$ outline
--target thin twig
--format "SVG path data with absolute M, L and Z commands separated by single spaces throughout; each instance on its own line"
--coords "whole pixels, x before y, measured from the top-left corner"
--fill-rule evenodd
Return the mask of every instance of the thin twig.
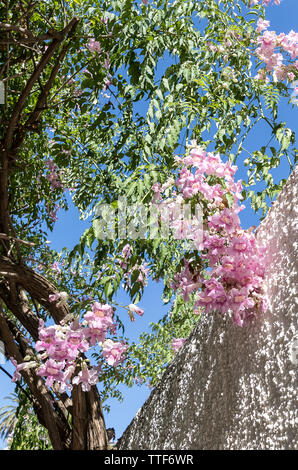
M 23 391 L 27 397 L 31 402 L 32 403 L 34 403 L 31 396 L 28 393 L 18 381 L 14 383 L 16 384 L 15 385 Z M 0 365 L 0 370 L 6 374 L 12 381 L 13 377 L 6 369 L 5 369 L 1 366 Z

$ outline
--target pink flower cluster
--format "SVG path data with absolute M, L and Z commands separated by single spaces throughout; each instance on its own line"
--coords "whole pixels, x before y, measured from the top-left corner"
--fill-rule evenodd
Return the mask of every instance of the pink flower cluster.
M 103 63 L 103 67 L 107 70 L 107 75 L 104 81 L 103 91 L 106 91 L 108 89 L 112 82 L 111 81 L 112 77 L 109 72 L 111 65 L 109 53 L 106 53 L 105 56 Z M 93 53 L 93 52 L 97 52 L 101 54 L 103 54 L 103 53 L 100 42 L 95 40 L 94 38 L 91 38 L 87 44 L 87 48 Z M 108 23 L 108 18 L 104 18 L 101 20 L 103 24 L 107 25 Z M 81 90 L 77 90 L 75 95 L 80 96 L 81 93 L 82 94 Z M 108 31 L 108 35 L 112 36 L 112 31 Z M 85 68 L 84 72 L 93 74 L 86 69 Z
M 144 263 L 140 265 L 136 265 L 129 270 L 126 275 L 127 277 L 127 284 L 129 284 L 130 283 L 128 278 L 129 274 L 131 276 L 135 270 L 139 270 L 139 274 L 136 282 L 140 282 L 144 287 L 145 285 L 146 287 L 149 273 L 149 268 L 147 268 L 148 263 L 144 262 L 146 263 Z
M 130 246 L 131 245 L 126 244 L 122 250 L 121 257 L 123 259 L 119 259 L 118 262 L 119 265 L 122 269 L 127 270 L 124 276 L 125 284 L 125 286 L 130 286 L 130 278 L 133 274 L 134 271 L 138 270 L 139 272 L 138 278 L 137 278 L 136 282 L 140 282 L 143 286 L 146 286 L 149 274 L 149 270 L 147 267 L 148 263 L 143 263 L 140 265 L 135 265 L 127 271 L 128 263 L 128 261 L 132 254 L 132 250 Z
M 266 79 L 266 71 L 272 74 L 275 81 L 282 81 L 288 79 L 289 81 L 293 81 L 298 69 L 297 55 L 298 57 L 298 34 L 292 30 L 289 34 L 282 33 L 277 35 L 275 31 L 268 31 L 269 21 L 267 21 L 260 19 L 257 24 L 257 32 L 265 31 L 258 39 L 259 46 L 256 50 L 256 55 L 266 64 L 266 70 L 267 71 L 261 70 L 256 77 L 261 80 Z M 296 62 L 285 64 L 284 61 L 284 53 L 288 53 L 291 60 L 296 60 Z
M 45 163 L 48 168 L 51 172 L 47 173 L 46 178 L 50 181 L 52 189 L 55 190 L 56 188 L 60 188 L 64 189 L 64 186 L 61 180 L 62 173 L 57 171 L 57 167 L 52 160 L 48 159 Z
M 268 5 L 272 2 L 274 2 L 275 5 L 280 5 L 280 0 L 262 0 L 262 3 L 266 6 L 270 6 Z M 260 0 L 251 0 L 250 3 L 252 5 L 256 5 L 260 3 Z
M 106 305 L 94 302 L 92 310 L 87 312 L 82 323 L 77 319 L 73 320 L 70 324 L 62 324 L 45 327 L 43 320 L 40 320 L 39 331 L 39 339 L 36 343 L 35 348 L 37 352 L 41 353 L 39 359 L 44 362 L 37 368 L 37 375 L 47 378 L 45 384 L 49 387 L 53 387 L 54 383 L 58 384 L 61 393 L 67 390 L 71 391 L 73 384 L 81 384 L 83 391 L 89 391 L 92 385 L 95 385 L 98 380 L 100 370 L 100 366 L 90 368 L 82 357 L 82 353 L 86 353 L 91 347 L 98 343 L 102 346 L 102 355 L 108 364 L 114 367 L 123 362 L 128 345 L 123 342 L 116 342 L 110 339 L 106 339 L 106 336 L 109 332 L 114 334 L 116 329 L 116 325 L 113 320 L 114 310 L 110 305 Z M 16 372 L 14 377 L 14 381 L 19 380 L 20 376 L 19 371 L 25 368 L 28 368 L 28 363 L 18 364 L 12 358 L 12 361 L 16 367 Z M 63 292 L 59 294 L 51 294 L 49 300 L 53 302 L 58 300 L 63 301 L 67 295 Z M 31 362 L 29 366 L 33 367 L 39 364 L 35 362 Z
M 219 54 L 226 63 L 229 59 L 233 59 L 234 55 L 239 49 L 243 47 L 242 44 L 242 39 L 244 39 L 243 35 L 239 34 L 239 33 L 232 29 L 226 29 L 223 39 L 220 43 L 213 43 L 207 40 L 206 45 L 208 50 L 215 54 Z M 233 69 L 230 67 L 225 71 L 227 76 L 226 77 L 236 83 L 238 81 L 234 73 Z M 250 36 L 250 32 L 246 32 L 246 37 Z
M 128 265 L 127 263 L 132 254 L 132 250 L 129 244 L 126 244 L 122 250 L 121 254 L 121 258 L 122 256 L 123 260 L 118 260 L 118 262 L 121 268 L 125 270 L 126 270 Z
M 71 380 L 75 370 L 75 362 L 81 353 L 85 352 L 90 348 L 85 338 L 84 331 L 80 326 L 78 321 L 73 321 L 69 326 L 57 325 L 45 327 L 44 322 L 40 319 L 39 336 L 39 341 L 36 342 L 35 349 L 39 352 L 43 352 L 42 359 L 47 359 L 37 370 L 37 374 L 46 378 L 46 385 L 52 387 L 55 381 L 60 384 L 60 392 L 63 392 L 67 389 L 71 390 Z
M 264 30 L 268 29 L 269 25 L 270 27 L 270 22 L 266 20 L 264 20 L 260 18 L 257 23 L 257 26 L 256 31 L 259 33 L 263 31 Z
M 51 209 L 49 205 L 50 204 L 46 204 L 46 209 L 50 218 L 51 218 L 52 222 L 57 222 L 58 218 L 57 212 L 60 210 L 61 206 L 59 204 L 55 204 L 54 206 L 55 207 Z
M 98 342 L 104 342 L 107 334 L 109 330 L 113 333 L 115 333 L 116 325 L 113 320 L 114 311 L 113 307 L 95 302 L 93 306 L 92 311 L 88 311 L 84 316 L 84 322 L 86 326 L 85 331 L 85 336 L 88 340 L 89 344 L 93 346 Z
M 124 359 L 124 355 L 128 347 L 125 343 L 121 342 L 113 342 L 113 341 L 109 339 L 104 342 L 103 346 L 103 350 L 102 352 L 103 356 L 109 365 L 114 366 L 118 365 L 119 362 L 122 363 Z
M 180 290 L 186 302 L 191 293 L 196 293 L 195 302 L 195 307 L 203 307 L 207 312 L 218 311 L 225 313 L 232 310 L 234 322 L 241 326 L 251 316 L 258 310 L 264 311 L 266 307 L 265 298 L 262 294 L 262 282 L 264 277 L 265 253 L 264 248 L 258 245 L 253 233 L 241 229 L 238 213 L 244 209 L 243 205 L 239 206 L 239 202 L 242 198 L 241 193 L 242 187 L 241 180 L 235 182 L 234 177 L 237 167 L 231 165 L 228 160 L 225 164 L 218 154 L 208 153 L 200 147 L 195 147 L 190 151 L 190 155 L 182 159 L 176 159 L 182 166 L 176 182 L 178 197 L 182 197 L 187 203 L 195 197 L 202 209 L 203 221 L 203 238 L 202 231 L 198 230 L 198 223 L 188 222 L 195 248 L 201 252 L 201 262 L 197 265 L 194 259 L 184 260 L 184 268 L 176 276 L 172 286 L 176 290 Z
M 92 38 L 89 41 L 88 45 L 87 43 L 87 48 L 92 52 L 98 52 L 100 53 L 102 49 L 101 48 L 100 42 L 94 40 L 96 39 Z
M 49 267 L 51 267 L 51 271 L 52 270 L 54 275 L 59 276 L 61 273 L 61 269 L 60 269 L 58 261 L 56 261 Z M 54 298 L 51 298 L 49 299 L 51 302 L 55 300 Z

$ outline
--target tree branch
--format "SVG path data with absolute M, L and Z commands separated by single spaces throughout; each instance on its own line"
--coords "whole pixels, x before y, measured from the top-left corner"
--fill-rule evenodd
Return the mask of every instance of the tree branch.
M 37 273 L 32 269 L 24 265 L 13 263 L 8 257 L 0 257 L 0 276 L 2 275 L 6 279 L 13 279 L 17 284 L 21 286 L 48 311 L 49 311 L 57 324 L 58 324 L 71 312 L 66 302 L 59 305 L 49 301 L 49 295 L 53 294 L 57 294 L 57 290 L 53 284 L 48 281 L 45 277 Z
M 47 98 L 52 87 L 59 70 L 62 62 L 66 54 L 70 44 L 65 44 L 62 49 L 56 61 L 55 65 L 52 69 L 50 76 L 47 82 L 43 88 L 41 93 L 37 101 L 34 109 L 27 120 L 18 133 L 13 145 L 14 149 L 17 149 L 21 144 L 28 130 L 32 124 L 39 120 L 40 116 L 45 109 L 46 105 Z M 74 29 L 77 23 L 74 23 L 72 30 Z
M 19 289 L 15 299 L 12 298 L 11 292 L 5 284 L 0 284 L 0 296 L 4 302 L 6 306 L 15 316 L 31 335 L 34 341 L 38 341 L 38 331 L 39 323 L 38 319 L 32 310 L 31 310 L 29 302 L 24 289 Z
M 23 27 L 17 25 L 13 25 L 6 23 L 0 22 L 0 29 L 2 29 L 6 31 L 14 31 L 26 36 L 29 38 L 33 38 L 35 37 L 33 33 L 25 28 L 21 28 Z
M 78 18 L 74 17 L 61 33 L 60 39 L 55 38 L 51 44 L 48 47 L 36 68 L 32 74 L 25 87 L 12 113 L 12 115 L 8 124 L 5 138 L 4 139 L 4 146 L 7 151 L 9 151 L 11 147 L 13 140 L 13 136 L 18 119 L 20 115 L 25 104 L 27 98 L 34 84 L 41 74 L 50 60 L 53 55 L 59 47 L 61 43 L 67 34 L 76 26 L 78 22 Z
M 11 240 L 16 241 L 16 242 L 30 246 L 35 246 L 35 243 L 22 240 L 18 238 L 15 238 L 11 236 L 7 235 L 3 233 L 0 233 L 0 239 Z

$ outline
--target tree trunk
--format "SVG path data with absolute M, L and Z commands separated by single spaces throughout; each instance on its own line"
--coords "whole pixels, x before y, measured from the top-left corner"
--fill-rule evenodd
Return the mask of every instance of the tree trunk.
M 102 450 L 107 449 L 108 442 L 103 415 L 102 409 L 97 389 L 93 386 L 89 392 L 83 392 L 80 386 L 74 386 L 72 394 L 73 405 L 72 422 L 72 437 L 71 450 Z

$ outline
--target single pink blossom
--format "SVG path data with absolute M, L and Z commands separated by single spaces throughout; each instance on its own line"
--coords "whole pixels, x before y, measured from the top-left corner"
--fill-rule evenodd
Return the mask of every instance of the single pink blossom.
M 139 307 L 135 306 L 137 305 L 131 304 L 129 306 L 129 310 L 133 313 L 134 313 L 140 316 L 143 316 L 144 312 L 144 310 Z
M 82 390 L 86 392 L 90 391 L 92 386 L 97 384 L 98 378 L 98 372 L 96 368 L 92 368 L 90 369 L 86 368 L 84 368 L 79 372 L 77 376 L 72 379 L 72 384 L 77 385 L 81 384 Z
M 122 343 L 123 342 L 115 342 L 109 339 L 103 343 L 103 348 L 102 352 L 103 356 L 109 365 L 113 366 L 114 367 L 118 365 L 120 363 L 124 361 L 125 357 L 125 353 L 128 347 L 127 345 Z
M 92 37 L 89 41 L 89 43 L 87 45 L 88 49 L 92 52 L 96 52 L 95 51 L 100 53 L 101 51 L 101 47 L 100 43 L 93 38 Z

